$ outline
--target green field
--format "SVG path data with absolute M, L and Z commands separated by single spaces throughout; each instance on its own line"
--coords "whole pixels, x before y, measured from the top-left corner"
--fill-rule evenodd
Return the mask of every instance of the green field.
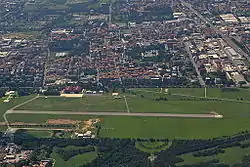
M 249 101 L 242 101 L 246 103 L 242 103 L 215 100 L 213 101 L 183 99 L 183 97 L 152 93 L 144 92 L 138 92 L 136 96 L 125 94 L 130 112 L 172 113 L 185 113 L 189 114 L 198 113 L 202 113 L 207 114 L 213 111 L 218 113 L 224 115 L 224 117 L 249 117 L 250 113 L 248 112 L 250 107 L 250 103 L 247 103 Z M 23 110 L 46 111 L 72 111 L 76 112 L 80 111 L 84 112 L 88 111 L 91 112 L 106 111 L 110 111 L 127 112 L 125 101 L 122 94 L 120 99 L 114 99 L 112 96 L 104 95 L 102 96 L 88 96 L 81 98 L 48 97 L 48 98 L 41 97 L 31 102 L 17 108 L 15 110 Z M 159 98 L 160 96 L 168 99 L 159 101 L 153 100 L 155 98 Z M 244 91 L 246 92 L 246 96 L 248 95 L 248 91 Z M 217 91 L 220 89 L 214 89 Z
M 130 111 L 135 112 L 156 112 L 177 113 L 209 113 L 213 111 L 214 111 L 221 114 L 225 114 L 226 118 L 228 116 L 234 116 L 239 115 L 244 113 L 246 114 L 247 113 L 249 108 L 250 108 L 250 104 L 243 104 L 230 102 L 216 101 L 202 101 L 186 100 L 188 101 L 182 100 L 157 101 L 149 100 L 144 98 L 134 97 L 128 97 L 127 100 Z M 237 107 L 241 108 L 242 112 L 235 112 Z
M 219 98 L 232 99 L 237 100 L 238 98 L 242 98 L 245 100 L 250 100 L 250 89 L 241 89 L 239 88 L 234 91 L 229 91 L 233 89 L 227 89 L 228 91 L 223 91 L 223 89 L 217 88 L 208 88 L 206 89 L 207 93 L 207 97 L 214 97 Z M 200 97 L 204 97 L 204 88 L 169 88 L 168 91 L 169 93 L 174 94 L 181 94 L 195 96 Z M 134 89 L 135 91 L 138 90 L 147 91 L 160 92 L 161 90 L 158 88 L 147 88 L 143 89 Z M 164 93 L 165 88 L 162 91 Z
M 64 166 L 73 167 L 77 167 L 84 164 L 88 163 L 95 159 L 97 155 L 97 152 L 91 152 L 77 155 L 71 158 L 67 161 L 63 161 L 65 160 L 61 158 L 59 154 L 55 152 L 55 150 L 54 149 L 51 155 L 51 156 L 55 161 L 55 167 L 60 167 Z M 64 149 L 74 149 L 74 148 L 78 149 L 81 147 L 77 147 L 69 146 Z
M 45 123 L 47 119 L 64 119 L 85 120 L 98 117 L 103 120 L 101 123 L 102 128 L 100 132 L 100 137 L 107 137 L 130 138 L 151 138 L 149 137 L 158 138 L 181 139 L 204 138 L 212 138 L 222 136 L 226 136 L 238 133 L 244 130 L 250 130 L 250 123 L 249 118 L 235 118 L 215 119 L 175 118 L 166 118 L 148 117 L 108 116 L 92 116 L 66 115 L 54 115 L 20 114 L 8 114 L 7 117 L 9 121 L 13 122 L 22 120 L 24 122 L 34 122 Z
M 201 138 L 210 138 L 233 135 L 245 130 L 250 130 L 250 104 L 233 102 L 219 101 L 189 100 L 178 98 L 168 95 L 136 92 L 136 95 L 126 94 L 128 105 L 131 112 L 156 112 L 179 113 L 207 113 L 214 111 L 224 116 L 223 119 L 173 118 L 155 117 L 140 117 L 118 116 L 92 116 L 70 115 L 28 114 L 8 114 L 7 117 L 10 122 L 36 122 L 45 123 L 47 119 L 65 119 L 86 120 L 90 118 L 103 118 L 101 124 L 102 128 L 99 135 L 102 137 L 135 138 L 147 138 L 151 137 L 156 138 L 182 139 Z M 127 112 L 123 96 L 122 94 L 120 99 L 114 99 L 110 96 L 105 95 L 103 96 L 90 96 L 82 98 L 60 98 L 48 97 L 48 99 L 41 97 L 32 102 L 18 108 L 18 109 L 37 110 L 48 110 L 79 111 L 122 111 Z M 202 89 L 179 89 L 169 89 L 170 93 L 183 90 L 179 93 L 185 94 L 189 93 L 192 95 L 196 94 L 198 96 L 198 92 Z M 15 105 L 12 103 L 18 104 L 17 101 L 21 102 L 32 97 L 23 97 L 19 99 L 15 99 L 13 102 L 6 104 L 1 104 L 6 108 L 2 111 L 2 115 L 9 107 Z M 229 98 L 233 98 L 232 92 L 223 92 L 219 89 L 214 89 L 214 92 L 221 92 L 221 97 Z M 234 92 L 237 95 L 233 96 L 247 97 L 249 93 L 249 90 L 240 89 L 240 91 Z M 158 97 L 165 97 L 169 99 L 165 101 L 155 101 L 153 99 Z M 157 90 L 155 89 L 147 89 L 150 90 Z
M 12 99 L 11 99 L 9 103 L 5 103 L 4 104 L 3 99 L 0 99 L 0 115 L 2 115 L 9 109 L 15 106 L 28 100 L 36 96 L 37 95 L 32 95 L 28 96 L 18 98 Z M 3 121 L 3 117 L 0 117 L 0 120 Z
M 172 142 L 154 142 L 146 141 L 148 142 L 143 141 L 145 142 L 136 142 L 136 148 L 144 152 L 151 153 L 156 153 L 167 149 L 171 146 Z
M 234 147 L 230 148 L 226 148 L 225 150 L 225 153 L 221 153 L 217 155 L 202 157 L 194 157 L 192 154 L 192 153 L 181 155 L 180 158 L 181 158 L 185 161 L 177 164 L 177 165 L 181 166 L 182 165 L 189 165 L 196 164 L 209 161 L 214 159 L 218 159 L 220 162 L 221 163 L 230 165 L 238 163 L 240 163 L 242 159 L 245 155 L 250 155 L 250 148 L 247 148 L 243 149 L 239 147 Z
M 83 111 L 81 112 L 90 111 L 126 111 L 126 106 L 123 98 L 119 99 L 115 99 L 111 96 L 85 96 L 87 97 L 79 98 L 74 98 L 54 97 L 48 97 L 50 98 L 46 99 L 43 97 L 38 98 L 31 102 L 17 108 L 17 110 L 26 110 L 55 111 Z
M 34 137 L 39 138 L 47 138 L 51 137 L 51 133 L 53 132 L 47 131 L 43 131 L 33 130 L 30 130 L 26 131 L 26 133 Z

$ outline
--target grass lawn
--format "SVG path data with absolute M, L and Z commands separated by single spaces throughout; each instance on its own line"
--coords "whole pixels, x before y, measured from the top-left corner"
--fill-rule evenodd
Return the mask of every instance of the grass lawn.
M 2 115 L 9 109 L 15 106 L 28 100 L 36 96 L 37 95 L 29 95 L 31 96 L 26 96 L 13 99 L 11 99 L 9 103 L 4 103 L 2 99 L 0 99 L 0 112 L 1 118 L 0 116 L 0 121 L 4 121 Z
M 183 139 L 202 138 L 206 139 L 210 138 L 217 137 L 232 135 L 244 130 L 250 130 L 250 123 L 249 118 L 245 117 L 239 118 L 208 119 L 184 118 L 176 118 L 140 117 L 118 116 L 92 116 L 66 115 L 48 115 L 40 114 L 42 115 L 32 114 L 8 114 L 7 117 L 10 122 L 21 120 L 24 122 L 46 122 L 47 119 L 64 119 L 85 120 L 98 117 L 102 120 L 101 125 L 103 127 L 100 132 L 100 137 L 107 137 L 130 138 L 156 138 Z
M 220 114 L 223 114 L 225 118 L 240 117 L 248 117 L 250 116 L 249 112 L 250 104 L 242 103 L 219 101 L 208 101 L 196 100 L 198 101 L 190 100 L 181 100 L 177 97 L 173 101 L 169 95 L 163 95 L 170 100 L 164 101 L 156 101 L 151 98 L 150 93 L 146 93 L 146 97 L 142 97 L 139 95 L 135 96 L 127 95 L 126 99 L 131 112 L 137 112 L 176 113 L 185 113 L 189 114 L 194 113 L 202 113 L 206 114 L 214 111 Z M 89 111 L 102 112 L 108 111 L 127 112 L 127 110 L 123 96 L 121 99 L 115 99 L 111 96 L 103 96 L 88 96 L 81 98 L 47 97 L 47 99 L 41 97 L 31 102 L 17 108 L 16 110 L 23 110 L 46 111 L 73 111 L 75 112 L 80 111 L 84 112 Z M 161 96 L 158 94 L 153 95 L 159 97 Z
M 210 156 L 204 157 L 196 157 L 192 156 L 192 153 L 181 155 L 180 158 L 181 158 L 185 161 L 177 164 L 179 165 L 189 165 L 196 164 L 208 161 L 215 159 L 217 159 L 222 163 L 230 165 L 235 164 L 241 162 L 242 158 L 246 155 L 249 155 L 250 153 L 250 148 L 247 148 L 243 149 L 239 147 L 233 147 L 231 148 L 227 148 L 225 149 L 225 153 L 221 153 L 217 155 Z
M 242 98 L 245 100 L 250 100 L 250 89 L 236 89 L 239 91 L 223 91 L 222 89 L 218 88 L 207 88 L 207 97 L 212 97 L 233 99 Z M 172 93 L 177 93 L 190 95 L 197 96 L 201 97 L 200 96 L 204 97 L 204 88 L 171 88 L 168 90 Z
M 150 99 L 147 99 L 139 97 L 127 97 L 128 106 L 129 106 L 131 112 L 157 112 L 178 113 L 209 113 L 213 111 L 214 111 L 221 114 L 225 114 L 226 118 L 228 116 L 233 116 L 243 114 L 247 114 L 249 110 L 250 106 L 250 104 L 243 104 L 230 102 L 214 101 L 191 101 L 193 100 L 187 101 L 176 100 L 170 101 L 172 100 L 166 101 L 154 101 Z M 236 108 L 241 109 L 241 113 L 237 112 Z
M 90 111 L 126 111 L 126 106 L 123 98 L 119 99 L 114 99 L 113 97 L 109 96 L 86 96 L 82 98 L 75 98 L 55 97 L 48 97 L 46 100 L 43 96 L 31 102 L 17 108 L 17 110 L 34 110 L 47 111 L 45 110 L 52 111 L 83 111 L 81 112 Z
M 42 130 L 41 131 L 35 130 L 29 130 L 25 132 L 32 136 L 38 138 L 47 138 L 51 137 L 51 132 L 50 131 L 46 131 Z
M 10 122 L 32 122 L 45 123 L 47 119 L 67 119 L 86 120 L 90 118 L 102 118 L 101 126 L 103 127 L 100 132 L 101 137 L 135 138 L 151 138 L 167 138 L 172 139 L 209 138 L 233 135 L 244 130 L 250 130 L 250 112 L 249 114 L 250 104 L 230 102 L 212 101 L 195 101 L 189 100 L 183 101 L 179 100 L 159 101 L 153 101 L 149 99 L 131 95 L 127 97 L 128 104 L 131 112 L 157 112 L 180 113 L 207 113 L 214 111 L 224 116 L 223 119 L 208 119 L 188 118 L 140 117 L 118 116 L 91 116 L 69 115 L 29 114 L 8 114 L 7 117 Z M 18 108 L 18 109 L 41 110 L 52 110 L 75 111 L 126 111 L 124 99 L 113 99 L 112 97 L 102 96 L 90 96 L 83 98 L 55 98 L 49 97 L 46 99 L 42 97 L 32 102 Z M 14 99 L 12 103 L 3 104 L 5 108 L 3 113 L 12 106 L 15 100 L 21 101 L 18 104 L 32 97 L 21 97 L 23 98 Z
M 70 167 L 77 167 L 84 164 L 88 163 L 95 159 L 97 155 L 97 152 L 91 152 L 77 155 L 71 158 L 67 161 L 65 161 L 53 150 L 52 154 L 51 155 L 52 158 L 55 159 L 56 163 L 55 162 L 55 167 L 61 167 L 65 166 Z M 74 147 L 68 146 L 70 147 L 66 147 L 66 149 L 71 149 L 76 147 Z
M 172 142 L 168 141 L 170 142 L 153 142 L 147 141 L 149 142 L 136 142 L 135 147 L 136 145 L 136 148 L 144 152 L 151 153 L 156 153 L 167 149 L 171 146 Z
M 236 100 L 238 98 L 242 98 L 245 100 L 250 100 L 250 89 L 237 89 L 237 91 L 223 91 L 222 89 L 218 88 L 207 88 L 207 97 L 214 97 L 219 98 L 232 99 Z M 195 96 L 200 97 L 204 97 L 204 88 L 169 88 L 168 91 L 169 93 L 174 94 L 181 94 Z M 135 90 L 150 91 L 155 92 L 159 92 L 161 91 L 160 88 L 142 88 L 138 89 L 132 89 Z M 164 89 L 165 91 L 164 87 L 162 91 L 164 94 Z M 229 90 L 228 88 L 227 90 Z

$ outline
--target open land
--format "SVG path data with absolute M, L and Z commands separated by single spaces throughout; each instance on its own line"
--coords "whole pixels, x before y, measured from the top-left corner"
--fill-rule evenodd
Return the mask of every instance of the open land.
M 87 163 L 91 162 L 94 158 L 95 159 L 97 155 L 97 152 L 93 151 L 94 152 L 89 152 L 82 154 L 77 155 L 73 157 L 66 161 L 62 158 L 60 156 L 55 150 L 55 148 L 51 154 L 51 156 L 54 160 L 55 158 L 56 164 L 55 162 L 55 167 L 68 166 L 78 166 L 83 164 L 84 163 L 82 162 Z M 72 150 L 81 148 L 82 147 L 68 146 L 62 150 L 68 151 L 66 150 Z M 83 146 L 82 148 L 84 148 Z
M 137 92 L 134 96 L 125 94 L 127 99 L 129 110 L 131 112 L 127 112 L 126 106 L 123 98 L 118 99 L 114 99 L 110 96 L 90 96 L 82 98 L 72 98 L 50 97 L 46 98 L 40 97 L 31 102 L 17 108 L 11 114 L 7 114 L 7 117 L 10 122 L 28 122 L 45 123 L 50 119 L 61 119 L 84 120 L 92 118 L 99 118 L 102 120 L 101 125 L 102 126 L 99 136 L 104 137 L 135 138 L 141 137 L 144 138 L 150 137 L 161 138 L 179 138 L 183 139 L 196 138 L 211 138 L 235 134 L 245 130 L 249 130 L 250 125 L 249 116 L 250 116 L 249 112 L 250 104 L 246 103 L 231 102 L 225 101 L 210 101 L 196 99 L 195 100 L 176 98 L 169 95 Z M 223 115 L 223 119 L 201 118 L 167 118 L 156 114 L 208 114 L 213 111 Z M 229 98 L 233 99 L 232 92 L 221 92 L 221 97 Z M 153 98 L 162 97 L 169 99 L 166 101 L 156 101 L 151 99 Z M 243 97 L 246 96 L 244 92 L 248 95 L 248 91 L 240 91 L 240 94 L 235 96 Z M 188 95 L 188 91 L 185 89 L 180 93 Z M 194 90 L 194 93 L 189 96 L 193 96 L 200 89 Z M 154 114 L 159 117 L 150 117 L 150 114 Z M 131 114 L 141 114 L 143 115 L 134 116 Z M 125 116 L 118 115 L 122 112 Z M 101 114 L 104 112 L 108 112 L 108 114 Z M 171 94 L 172 90 L 178 90 L 176 89 L 170 89 Z M 242 102 L 248 102 L 246 99 Z M 220 88 L 215 91 L 219 92 Z M 140 97 L 143 93 L 144 97 Z M 88 115 L 84 115 L 84 113 L 88 113 Z M 198 92 L 196 97 L 199 97 Z M 40 114 L 33 114 L 36 112 Z
M 250 155 L 250 148 L 243 148 L 245 149 L 238 147 L 231 147 L 233 148 L 228 148 L 224 149 L 225 151 L 225 153 L 220 153 L 216 155 L 201 157 L 195 157 L 192 155 L 193 153 L 184 154 L 179 157 L 185 161 L 177 164 L 179 166 L 186 164 L 184 165 L 188 165 L 197 164 L 203 162 L 203 163 L 206 162 L 216 159 L 218 159 L 220 163 L 228 164 L 229 165 L 233 164 L 240 163 L 242 159 L 245 155 Z
M 38 98 L 33 101 L 17 108 L 15 109 L 19 110 L 23 110 L 52 111 L 75 111 L 73 112 L 82 111 L 126 111 L 126 107 L 124 101 L 124 99 L 114 99 L 110 96 L 86 96 L 88 97 L 80 98 L 76 98 L 56 97 L 50 97 L 47 99 L 43 97 Z

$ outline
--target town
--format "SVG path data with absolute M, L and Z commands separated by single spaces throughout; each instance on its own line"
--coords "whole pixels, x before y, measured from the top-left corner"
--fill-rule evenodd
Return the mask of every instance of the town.
M 131 1 L 129 5 L 124 2 L 101 3 L 95 8 L 77 10 L 73 7 L 65 5 L 59 9 L 52 7 L 46 10 L 31 11 L 41 2 L 32 1 L 22 2 L 5 1 L 1 3 L 1 28 L 1 34 L 0 71 L 1 75 L 0 86 L 7 88 L 28 88 L 32 89 L 56 87 L 63 85 L 74 85 L 86 87 L 91 85 L 95 89 L 102 87 L 198 87 L 214 87 L 249 86 L 249 28 L 250 18 L 245 1 L 232 1 L 228 3 L 213 1 L 206 4 L 193 0 L 192 4 L 181 1 L 152 1 Z M 11 23 L 15 20 L 18 24 L 14 27 Z M 70 9 L 68 13 L 64 14 L 65 8 Z M 66 18 L 71 21 L 67 24 Z M 85 10 L 90 10 L 87 15 Z
M 150 128 L 155 117 L 160 126 L 153 126 L 152 131 L 148 130 L 152 138 L 158 137 L 164 148 L 170 148 L 171 142 L 163 140 L 159 129 L 166 125 L 177 126 L 173 120 L 183 116 L 183 128 L 191 126 L 190 136 L 194 138 L 202 136 L 195 133 L 201 123 L 205 129 L 197 132 L 212 131 L 208 127 L 212 124 L 217 126 L 217 121 L 228 121 L 226 126 L 232 126 L 234 119 L 240 122 L 238 128 L 232 127 L 226 132 L 213 129 L 212 135 L 203 134 L 204 138 L 231 135 L 240 131 L 244 134 L 247 129 L 242 125 L 247 125 L 248 112 L 249 106 L 250 68 L 250 6 L 248 0 L 126 0 L 1 0 L 0 5 L 0 110 L 3 116 L 0 126 L 2 132 L 0 143 L 0 165 L 12 165 L 48 167 L 66 163 L 66 167 L 73 165 L 67 160 L 81 153 L 86 153 L 99 158 L 95 163 L 106 163 L 101 154 L 109 149 L 105 142 L 106 138 L 112 138 L 109 142 L 116 142 L 116 138 L 138 138 L 137 144 L 131 139 L 132 144 L 139 148 L 140 142 L 144 142 L 145 134 L 135 128 L 146 127 Z M 33 138 L 26 134 L 31 130 L 38 130 L 50 137 Z M 78 146 L 85 142 L 82 148 L 72 148 L 65 143 L 60 145 L 63 139 L 71 140 Z M 182 139 L 187 137 L 184 129 L 181 135 L 174 132 L 170 134 L 175 143 L 175 135 Z M 150 156 L 145 159 L 154 161 L 158 153 L 150 152 Z M 33 148 L 29 140 L 34 140 L 40 145 Z M 130 121 L 114 121 L 118 118 L 125 117 Z M 210 120 L 209 125 L 204 122 L 198 122 L 199 119 Z M 233 110 L 241 108 L 240 114 L 235 114 Z M 124 128 L 128 123 L 132 125 L 129 130 Z M 174 166 L 175 162 L 161 164 Z M 18 138 L 27 139 L 28 145 Z M 55 155 L 61 155 L 60 163 Z M 196 122 L 192 124 L 185 123 L 191 120 Z M 248 147 L 241 143 L 236 143 L 242 147 Z M 98 154 L 99 144 L 103 146 Z M 218 124 L 225 128 L 226 123 Z M 211 123 L 216 117 L 216 124 Z M 140 137 L 134 134 L 140 132 Z M 178 153 L 178 157 L 185 153 Z M 51 143 L 50 139 L 57 141 Z M 13 140 L 13 134 L 17 139 Z M 22 130 L 26 131 L 19 135 Z

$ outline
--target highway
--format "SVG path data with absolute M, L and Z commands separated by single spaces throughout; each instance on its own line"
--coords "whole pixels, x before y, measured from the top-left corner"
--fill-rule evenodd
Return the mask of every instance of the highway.
M 174 117 L 191 118 L 219 118 L 214 116 L 216 115 L 208 114 L 181 114 L 163 113 L 141 113 L 115 112 L 82 112 L 64 111 L 40 111 L 22 110 L 9 110 L 5 113 L 8 114 L 14 114 L 12 113 L 19 114 L 42 114 L 61 115 L 83 115 L 102 116 L 131 116 L 150 117 Z
M 248 54 L 246 53 L 233 42 L 230 38 L 226 36 L 211 23 L 208 19 L 203 16 L 197 11 L 193 8 L 191 4 L 188 3 L 183 1 L 184 0 L 181 0 L 182 4 L 188 8 L 196 15 L 204 22 L 209 25 L 209 26 L 215 30 L 215 32 L 216 32 L 221 35 L 222 39 L 237 52 L 241 55 L 245 57 L 248 61 L 249 62 L 250 62 L 250 58 Z

